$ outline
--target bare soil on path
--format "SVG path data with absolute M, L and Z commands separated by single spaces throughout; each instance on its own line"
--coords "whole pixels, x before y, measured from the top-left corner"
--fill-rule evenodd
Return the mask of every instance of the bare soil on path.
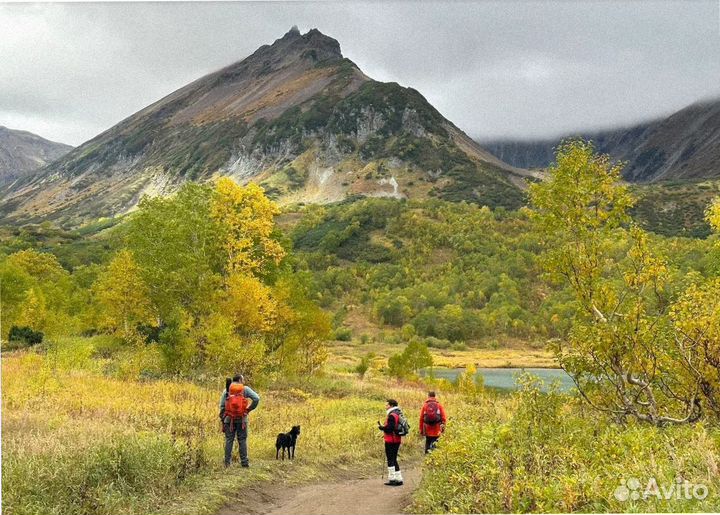
M 340 480 L 334 480 L 301 486 L 265 485 L 265 488 L 252 489 L 243 495 L 243 500 L 224 507 L 218 515 L 235 515 L 240 514 L 257 515 L 261 514 L 272 515 L 362 515 L 401 514 L 410 503 L 412 494 L 419 484 L 421 477 L 421 470 L 419 465 L 403 470 L 404 485 L 397 487 L 385 486 L 384 481 L 379 476 Z

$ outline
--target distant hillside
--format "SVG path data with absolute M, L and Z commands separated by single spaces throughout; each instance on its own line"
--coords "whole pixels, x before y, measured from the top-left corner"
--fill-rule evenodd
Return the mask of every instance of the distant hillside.
M 342 56 L 338 42 L 314 29 L 303 35 L 295 28 L 270 45 L 262 46 L 248 58 L 195 81 L 142 110 L 84 144 L 30 178 L 0 192 L 4 199 L 0 214 L 10 220 L 38 221 L 47 217 L 71 224 L 98 217 L 118 214 L 132 209 L 144 194 L 170 194 L 187 180 L 208 180 L 218 173 L 232 176 L 241 182 L 256 181 L 282 203 L 339 201 L 349 196 L 384 196 L 400 198 L 432 197 L 512 208 L 522 204 L 525 171 L 512 168 L 485 151 L 435 109 L 418 91 L 391 83 L 380 83 L 369 78 L 352 62 Z
M 42 167 L 59 158 L 71 150 L 71 146 L 47 140 L 30 132 L 15 130 L 0 126 L 0 185 L 24 176 Z
M 572 134 L 566 137 L 580 136 L 594 141 L 597 149 L 627 163 L 624 172 L 625 179 L 635 182 L 652 182 L 672 180 L 720 179 L 720 99 L 691 105 L 666 118 L 626 128 L 601 132 Z M 482 142 L 483 147 L 500 159 L 516 167 L 529 168 L 545 168 L 553 161 L 554 149 L 563 138 L 553 140 L 532 141 L 512 140 Z
M 711 234 L 711 228 L 705 220 L 705 211 L 713 200 L 720 195 L 720 180 L 710 180 L 706 181 L 666 181 L 654 183 L 641 183 L 632 185 L 631 189 L 637 200 L 636 205 L 630 212 L 634 219 L 645 228 L 654 232 L 667 236 L 684 236 L 705 238 Z

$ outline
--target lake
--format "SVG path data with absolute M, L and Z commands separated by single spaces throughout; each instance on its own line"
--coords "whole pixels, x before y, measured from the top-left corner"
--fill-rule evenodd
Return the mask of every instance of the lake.
M 570 376 L 563 369 L 535 368 L 478 368 L 476 376 L 482 376 L 486 387 L 508 390 L 514 390 L 518 388 L 517 377 L 523 372 L 528 372 L 540 378 L 548 385 L 557 379 L 560 384 L 560 391 L 568 392 L 574 389 L 575 385 Z M 437 378 L 447 379 L 453 381 L 460 373 L 465 372 L 463 368 L 452 369 L 446 368 L 433 368 L 432 373 Z M 426 376 L 430 374 L 430 369 L 425 369 L 420 372 L 422 376 Z

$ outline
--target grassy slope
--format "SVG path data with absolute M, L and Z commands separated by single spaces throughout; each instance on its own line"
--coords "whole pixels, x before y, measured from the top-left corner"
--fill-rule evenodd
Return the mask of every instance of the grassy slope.
M 628 422 L 625 426 L 606 419 L 603 415 L 561 395 L 539 395 L 533 388 L 501 401 L 481 398 L 474 411 L 458 413 L 435 452 L 425 464 L 423 479 L 411 509 L 415 513 L 465 513 L 676 512 L 716 512 L 718 507 L 720 444 L 720 430 L 711 423 L 660 428 Z M 681 488 L 668 499 L 642 495 L 653 477 L 661 489 L 676 487 L 678 478 L 692 485 L 705 485 L 709 494 L 706 498 L 685 498 Z M 632 477 L 640 482 L 640 498 L 622 501 L 615 496 L 616 489 L 623 484 L 630 484 Z

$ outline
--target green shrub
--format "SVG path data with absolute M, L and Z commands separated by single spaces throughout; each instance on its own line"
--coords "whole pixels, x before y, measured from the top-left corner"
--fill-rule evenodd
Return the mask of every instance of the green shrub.
M 374 353 L 368 353 L 360 359 L 359 364 L 355 367 L 354 372 L 358 374 L 361 379 L 363 379 L 366 373 L 370 367 L 370 364 L 375 355 Z
M 92 339 L 80 337 L 69 337 L 59 339 L 51 343 L 48 347 L 47 360 L 54 367 L 65 370 L 78 369 L 94 369 L 98 364 L 92 360 L 95 353 L 95 347 Z
M 91 341 L 94 347 L 94 356 L 100 358 L 109 358 L 115 355 L 125 347 L 123 339 L 113 335 L 97 335 L 90 338 Z
M 427 346 L 422 342 L 415 340 L 407 345 L 403 352 L 392 356 L 388 360 L 388 374 L 393 377 L 400 378 L 406 378 L 415 374 L 422 368 L 431 367 L 433 363 L 432 356 L 428 350 Z
M 468 348 L 465 342 L 457 342 L 452 344 L 451 345 L 451 349 L 454 351 L 464 351 Z
M 440 349 L 448 349 L 452 344 L 447 340 L 434 337 L 428 337 L 423 340 L 428 347 Z
M 351 341 L 352 336 L 352 332 L 350 328 L 344 327 L 340 327 L 335 330 L 333 334 L 333 339 L 339 341 Z
M 21 327 L 15 326 L 11 326 L 9 333 L 8 340 L 17 344 L 23 344 L 26 346 L 34 345 L 42 343 L 44 335 L 42 332 L 33 330 L 32 328 L 25 326 Z

